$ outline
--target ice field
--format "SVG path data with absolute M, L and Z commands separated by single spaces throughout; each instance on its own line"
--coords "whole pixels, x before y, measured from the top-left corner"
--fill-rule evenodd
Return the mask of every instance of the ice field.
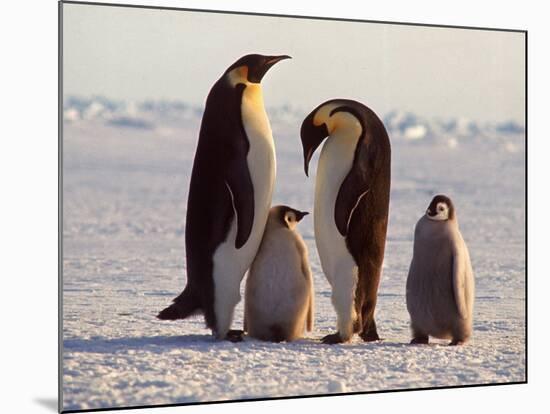
M 489 125 L 463 120 L 425 120 L 397 112 L 382 115 L 392 141 L 392 183 L 387 246 L 376 317 L 382 341 L 365 344 L 357 336 L 351 343 L 333 346 L 320 344 L 319 338 L 335 330 L 336 316 L 330 301 L 330 288 L 322 273 L 314 241 L 312 216 L 308 216 L 297 226 L 308 245 L 315 286 L 315 330 L 297 343 L 270 344 L 246 338 L 243 343 L 215 342 L 200 316 L 183 321 L 167 322 L 154 318 L 185 287 L 185 224 L 187 191 L 201 116 L 200 109 L 173 103 L 143 103 L 136 106 L 126 105 L 123 110 L 106 100 L 68 100 L 66 105 L 63 138 L 63 409 L 80 409 L 319 394 L 475 384 L 516 382 L 525 380 L 525 148 L 523 127 L 509 122 Z M 476 281 L 476 295 L 473 339 L 464 347 L 447 347 L 445 341 L 435 341 L 429 346 L 410 346 L 409 320 L 405 302 L 405 282 L 411 258 L 414 226 L 435 193 L 447 193 L 455 203 L 460 227 L 471 254 Z M 301 210 L 313 211 L 313 189 L 318 153 L 311 162 L 310 179 L 304 175 L 299 126 L 306 112 L 286 107 L 269 109 L 277 154 L 277 179 L 273 203 L 289 205 Z M 233 328 L 242 328 L 242 300 L 236 311 Z

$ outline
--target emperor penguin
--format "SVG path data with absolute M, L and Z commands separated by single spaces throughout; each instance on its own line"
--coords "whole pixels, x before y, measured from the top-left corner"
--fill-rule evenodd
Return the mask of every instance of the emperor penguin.
M 305 172 L 307 176 L 310 161 L 314 152 L 326 138 L 318 162 L 315 189 L 314 214 L 315 239 L 323 271 L 332 289 L 332 303 L 337 313 L 337 332 L 324 337 L 321 342 L 331 344 L 349 341 L 356 332 L 365 341 L 379 340 L 374 315 L 384 254 L 388 218 L 391 166 L 391 148 L 387 132 L 381 120 L 371 109 L 359 102 L 345 99 L 334 99 L 323 103 L 313 110 L 304 120 L 301 129 Z
M 298 222 L 309 213 L 299 211 L 284 205 L 279 205 L 270 209 L 267 225 L 257 255 L 252 264 L 247 277 L 245 292 L 245 305 L 244 328 L 250 336 L 258 339 L 275 342 L 290 341 L 301 338 L 305 330 L 311 331 L 313 327 L 314 296 L 312 276 L 309 264 L 307 247 L 299 233 L 295 229 Z
M 459 345 L 465 343 L 472 334 L 472 323 L 474 296 L 474 277 L 468 249 L 459 229 L 455 208 L 450 198 L 444 195 L 436 195 L 432 200 L 426 212 L 417 223 L 415 228 L 413 256 L 408 275 L 406 290 L 407 308 L 411 318 L 412 344 L 427 344 L 430 336 L 443 339 L 452 339 L 450 345 Z
M 286 55 L 272 56 L 250 54 L 240 58 L 227 69 L 211 89 L 206 101 L 193 165 L 188 197 L 185 236 L 186 244 L 187 285 L 181 294 L 175 298 L 172 304 L 157 315 L 159 319 L 169 320 L 182 319 L 196 313 L 203 313 L 207 324 L 217 339 L 242 340 L 243 330 L 230 330 L 235 306 L 240 300 L 240 283 L 255 256 L 261 241 L 270 208 L 276 171 L 276 161 L 271 128 L 265 109 L 260 82 L 268 70 L 279 61 L 290 58 Z

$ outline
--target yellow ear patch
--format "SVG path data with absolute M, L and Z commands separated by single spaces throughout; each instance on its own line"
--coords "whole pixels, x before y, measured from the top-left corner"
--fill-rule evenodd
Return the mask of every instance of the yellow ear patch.
M 338 112 L 332 116 L 329 115 L 333 110 L 342 105 L 342 103 L 334 102 L 322 106 L 317 111 L 313 119 L 313 125 L 318 126 L 326 124 L 329 134 L 331 134 L 338 129 L 351 129 L 355 133 L 356 131 L 357 137 L 361 132 L 361 125 L 354 115 L 348 112 Z
M 246 84 L 250 83 L 248 81 L 248 67 L 246 66 L 240 66 L 236 68 L 229 72 L 228 77 L 230 82 L 232 86 L 235 86 L 240 83 Z
M 330 114 L 338 105 L 335 103 L 331 103 L 322 106 L 318 109 L 313 119 L 313 123 L 315 126 L 319 126 L 325 123 L 329 132 L 332 132 L 329 124 L 332 124 Z
M 291 211 L 287 211 L 285 214 L 285 220 L 289 229 L 292 230 L 294 230 L 297 224 L 296 217 L 295 213 Z
M 248 68 L 247 66 L 243 66 L 238 68 L 237 67 L 238 73 L 241 79 L 247 80 L 248 74 Z

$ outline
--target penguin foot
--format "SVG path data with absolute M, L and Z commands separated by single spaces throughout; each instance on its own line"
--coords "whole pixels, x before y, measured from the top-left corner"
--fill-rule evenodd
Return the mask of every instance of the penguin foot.
M 372 332 L 364 332 L 360 334 L 360 336 L 363 340 L 365 342 L 370 342 L 377 341 L 381 340 L 381 339 L 377 333 L 376 331 Z
M 411 345 L 428 344 L 429 344 L 429 338 L 427 337 L 414 337 L 410 342 Z
M 243 341 L 244 337 L 244 331 L 242 330 L 229 330 L 227 334 L 226 335 L 225 340 L 227 340 L 231 342 L 239 342 Z
M 341 337 L 339 333 L 338 332 L 336 333 L 327 335 L 321 339 L 321 342 L 324 344 L 336 344 L 343 343 L 344 341 Z
M 463 340 L 453 339 L 452 342 L 449 343 L 449 346 L 459 346 L 464 345 L 466 341 Z

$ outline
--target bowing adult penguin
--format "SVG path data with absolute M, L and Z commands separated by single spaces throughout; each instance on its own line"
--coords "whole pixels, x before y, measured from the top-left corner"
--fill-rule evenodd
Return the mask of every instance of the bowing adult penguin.
M 383 124 L 374 112 L 364 105 L 353 100 L 335 99 L 319 105 L 304 120 L 301 129 L 301 137 L 304 155 L 304 168 L 307 176 L 309 163 L 316 148 L 328 137 L 322 148 L 317 169 L 315 192 L 314 219 L 315 238 L 323 270 L 332 288 L 332 302 L 337 314 L 337 332 L 324 337 L 322 341 L 331 344 L 349 341 L 356 331 L 364 341 L 379 340 L 374 315 L 384 253 L 389 208 L 391 151 L 389 139 Z
M 167 320 L 182 319 L 199 312 L 204 314 L 206 324 L 217 338 L 235 341 L 242 340 L 242 331 L 230 330 L 235 306 L 240 300 L 240 282 L 255 256 L 262 238 L 270 207 L 276 171 L 274 146 L 270 124 L 265 110 L 260 82 L 272 65 L 290 56 L 267 56 L 252 54 L 240 58 L 228 68 L 212 88 L 208 96 L 203 117 L 193 166 L 187 206 L 186 231 L 187 286 L 170 306 L 159 313 L 158 318 Z

